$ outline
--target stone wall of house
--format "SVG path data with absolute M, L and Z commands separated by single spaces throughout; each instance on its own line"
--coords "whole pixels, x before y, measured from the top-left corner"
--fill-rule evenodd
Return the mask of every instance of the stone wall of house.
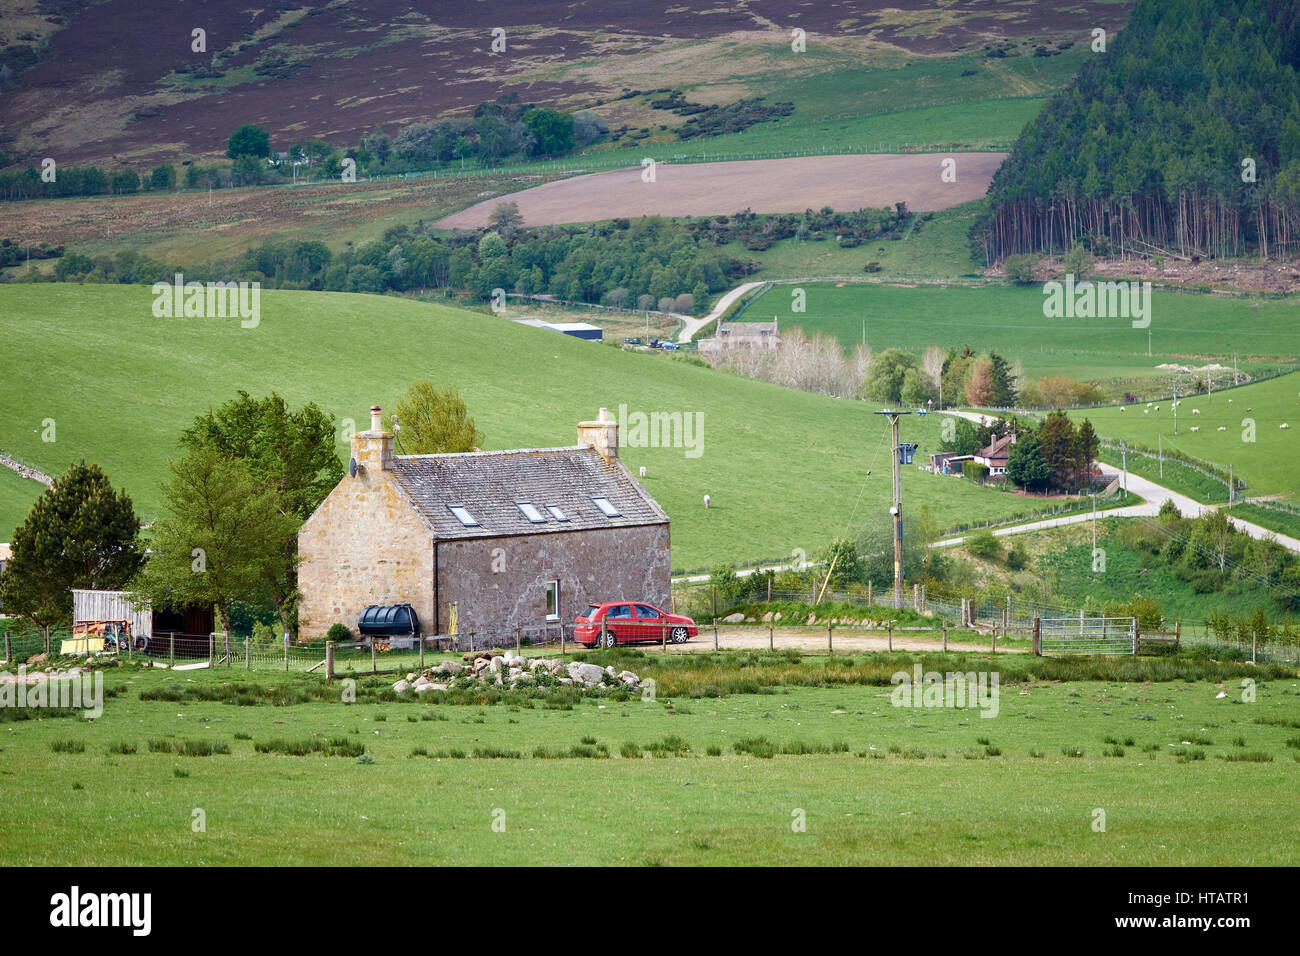
M 434 625 L 432 533 L 394 484 L 388 471 L 371 458 L 355 478 L 345 476 L 299 532 L 300 641 L 320 638 L 336 621 L 346 624 L 356 637 L 358 616 L 367 605 L 409 603 L 416 609 L 424 633 L 432 634 Z
M 547 629 L 546 596 L 548 582 L 560 581 L 560 620 L 569 626 L 587 604 L 616 600 L 643 601 L 671 611 L 669 525 L 546 533 L 514 537 L 440 542 L 438 549 L 440 620 L 445 631 L 455 602 L 459 647 L 468 648 L 472 631 L 474 648 L 513 642 L 517 624 L 526 631 Z

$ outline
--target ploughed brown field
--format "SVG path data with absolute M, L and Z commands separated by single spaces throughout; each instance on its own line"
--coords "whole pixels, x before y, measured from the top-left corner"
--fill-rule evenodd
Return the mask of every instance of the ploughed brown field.
M 607 220 L 616 217 L 730 215 L 747 208 L 756 213 L 789 213 L 829 206 L 837 210 L 887 207 L 901 201 L 914 211 L 939 210 L 982 197 L 1006 153 L 852 155 L 676 165 L 660 164 L 655 171 L 655 182 L 644 182 L 640 167 L 586 175 L 548 183 L 512 194 L 526 226 Z M 492 210 L 503 200 L 499 197 L 485 200 L 435 222 L 438 227 L 476 228 L 486 226 Z M 941 182 L 942 163 L 947 157 L 956 160 L 956 182 Z

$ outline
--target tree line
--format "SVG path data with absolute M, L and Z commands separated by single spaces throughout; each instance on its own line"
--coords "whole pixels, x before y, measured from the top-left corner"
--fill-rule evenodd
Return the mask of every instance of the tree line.
M 1066 250 L 1078 240 L 1098 255 L 1173 252 L 1181 256 L 1288 256 L 1295 251 L 1300 225 L 1300 13 L 1290 0 L 1245 0 L 1229 5 L 1213 0 L 1138 0 L 1127 25 L 1104 52 L 1093 55 L 1070 87 L 1054 96 L 1023 132 L 990 185 L 988 208 L 972 229 L 976 252 L 992 263 L 1012 254 Z

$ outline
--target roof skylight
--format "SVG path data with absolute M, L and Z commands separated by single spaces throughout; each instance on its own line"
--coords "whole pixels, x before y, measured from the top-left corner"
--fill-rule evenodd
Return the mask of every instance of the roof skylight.
M 592 500 L 605 516 L 612 518 L 620 517 L 621 513 L 606 497 L 593 497 Z
M 545 519 L 537 509 L 531 502 L 521 501 L 517 501 L 516 504 L 519 509 L 530 522 L 535 523 L 544 523 Z
M 462 506 L 454 505 L 449 505 L 448 508 L 457 519 L 466 527 L 476 527 L 480 524 L 468 510 Z

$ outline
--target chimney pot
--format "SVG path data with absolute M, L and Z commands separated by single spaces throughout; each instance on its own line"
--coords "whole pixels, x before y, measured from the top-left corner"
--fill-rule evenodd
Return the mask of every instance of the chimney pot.
M 370 410 L 371 412 L 371 430 L 377 432 L 382 431 L 381 410 L 381 406 L 377 405 L 372 405 Z

